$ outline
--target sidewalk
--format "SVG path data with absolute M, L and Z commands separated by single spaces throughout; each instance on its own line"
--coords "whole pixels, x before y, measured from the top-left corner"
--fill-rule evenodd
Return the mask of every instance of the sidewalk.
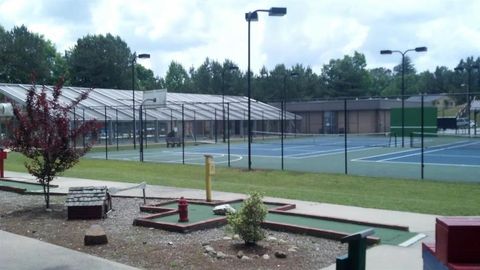
M 135 270 L 135 268 L 83 253 L 34 239 L 6 232 L 0 230 L 0 269 L 6 270 L 57 269 L 80 270 L 88 269 L 105 270 Z
M 385 210 L 338 205 L 267 197 L 264 200 L 291 203 L 296 204 L 296 209 L 290 210 L 291 212 L 329 216 L 348 219 L 373 222 L 396 225 L 408 226 L 412 232 L 423 233 L 427 237 L 419 241 L 408 247 L 381 245 L 368 249 L 367 254 L 367 269 L 377 270 L 382 270 L 386 269 L 393 270 L 408 270 L 423 269 L 423 264 L 421 254 L 421 242 L 434 242 L 435 220 L 436 216 L 431 215 Z M 186 198 L 199 199 L 205 199 L 205 190 L 192 189 L 147 185 L 146 192 L 146 197 L 173 198 L 178 198 L 182 196 Z M 139 183 L 121 183 L 117 182 L 61 177 L 51 182 L 60 188 L 52 189 L 51 192 L 67 193 L 69 187 L 76 186 L 94 186 L 105 185 L 109 187 L 123 188 L 131 186 Z M 212 198 L 215 200 L 229 200 L 233 199 L 244 198 L 246 195 L 234 193 L 212 191 Z M 33 177 L 27 174 L 12 172 L 6 172 L 5 176 L 9 178 L 27 181 L 33 181 Z M 138 189 L 133 189 L 120 192 L 115 194 L 117 196 L 142 196 L 142 190 Z M 1 244 L 0 247 L 0 261 L 4 261 L 1 254 L 6 245 Z M 32 257 L 40 256 L 36 254 L 37 249 L 31 248 Z M 335 264 L 323 269 L 335 270 Z M 3 243 L 3 234 L 0 234 L 1 243 Z M 93 267 L 89 269 L 103 269 Z M 27 246 L 25 250 L 31 250 Z

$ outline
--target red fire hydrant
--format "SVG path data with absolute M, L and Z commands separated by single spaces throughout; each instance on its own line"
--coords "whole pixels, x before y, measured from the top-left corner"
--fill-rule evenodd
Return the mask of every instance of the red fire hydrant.
M 4 161 L 7 157 L 7 152 L 2 148 L 0 148 L 0 178 L 4 178 Z
M 187 200 L 183 197 L 181 197 L 178 202 L 179 222 L 188 222 L 188 204 Z

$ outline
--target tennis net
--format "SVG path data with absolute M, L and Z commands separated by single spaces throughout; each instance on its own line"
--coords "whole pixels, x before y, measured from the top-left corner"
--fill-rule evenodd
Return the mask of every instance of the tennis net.
M 437 148 L 441 149 L 446 148 L 459 148 L 467 150 L 471 150 L 480 151 L 480 136 L 470 135 L 447 134 L 431 133 L 423 133 L 424 148 Z M 420 148 L 421 146 L 422 133 L 418 132 L 414 132 L 410 134 L 410 146 L 414 148 Z
M 310 145 L 333 146 L 345 146 L 345 134 L 342 133 L 338 134 L 316 134 L 294 133 L 284 133 L 284 145 Z M 347 134 L 347 146 L 353 147 L 357 146 L 374 147 L 385 147 L 396 146 L 396 136 L 388 132 L 383 133 L 351 133 Z M 281 144 L 281 132 L 252 131 L 252 143 L 265 144 Z

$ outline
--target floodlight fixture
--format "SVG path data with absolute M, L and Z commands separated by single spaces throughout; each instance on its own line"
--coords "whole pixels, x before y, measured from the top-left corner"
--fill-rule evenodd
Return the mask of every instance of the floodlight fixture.
M 427 51 L 427 47 L 418 47 L 414 49 L 416 52 L 426 52 Z
M 250 22 L 254 21 L 258 21 L 258 12 L 267 12 L 271 16 L 282 16 L 286 15 L 287 11 L 286 7 L 272 7 L 269 9 L 259 9 L 252 12 L 245 13 L 245 18 L 248 24 L 248 58 L 247 81 L 247 86 L 248 108 L 248 170 L 251 170 L 251 154 L 252 132 L 251 109 L 251 80 L 250 57 Z
M 284 7 L 273 7 L 268 11 L 268 15 L 271 16 L 282 16 L 286 15 L 287 11 L 288 10 Z
M 427 51 L 427 47 L 423 46 L 421 47 L 417 47 L 413 49 L 409 49 L 402 52 L 403 51 L 395 50 L 382 50 L 381 49 L 380 54 L 385 55 L 394 53 L 398 53 L 402 55 L 402 69 L 401 100 L 401 124 L 402 144 L 402 148 L 404 147 L 405 143 L 405 103 L 404 105 L 405 97 L 405 56 L 408 52 L 412 51 L 419 52 L 425 52 Z
M 143 53 L 138 55 L 137 55 L 135 51 L 132 56 L 132 64 L 131 62 L 132 70 L 132 101 L 133 99 L 132 108 L 133 128 L 133 144 L 135 150 L 136 148 L 136 128 L 135 109 L 135 66 L 137 58 L 143 59 L 150 58 L 150 54 Z
M 146 59 L 150 58 L 150 54 L 143 53 L 145 54 L 140 54 L 139 53 L 138 58 L 144 59 Z

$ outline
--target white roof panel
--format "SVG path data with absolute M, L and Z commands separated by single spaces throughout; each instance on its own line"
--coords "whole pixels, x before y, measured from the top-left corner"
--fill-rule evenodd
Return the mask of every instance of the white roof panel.
M 162 106 L 152 105 L 145 105 L 147 115 L 147 119 L 156 119 L 160 121 L 182 120 L 182 103 L 184 108 L 184 120 L 207 120 L 222 119 L 222 114 L 223 108 L 221 95 L 192 94 L 184 93 L 167 93 L 167 104 Z M 113 120 L 128 121 L 133 119 L 132 107 L 133 103 L 133 94 L 131 90 L 100 89 L 96 88 L 91 91 L 88 98 L 82 101 L 77 107 L 75 111 L 75 116 L 82 118 L 84 113 L 86 119 L 91 119 L 95 118 L 100 120 L 105 117 L 105 106 L 107 109 L 107 118 Z M 243 96 L 224 96 L 225 106 L 225 114 L 227 114 L 227 103 L 229 103 L 230 113 L 230 120 L 247 120 L 248 98 Z M 278 120 L 281 114 L 279 109 L 273 106 L 251 99 L 251 120 Z M 21 84 L 4 84 L 0 83 L 0 92 L 10 100 L 24 105 L 26 98 L 26 92 L 33 86 Z M 62 90 L 61 102 L 69 103 L 77 97 L 83 92 L 89 90 L 86 88 L 65 86 Z M 143 98 L 143 91 L 135 91 L 136 114 Z M 287 112 L 287 119 L 301 119 L 301 117 Z M 52 86 L 45 86 L 48 95 L 53 90 Z M 39 91 L 42 86 L 36 86 Z

